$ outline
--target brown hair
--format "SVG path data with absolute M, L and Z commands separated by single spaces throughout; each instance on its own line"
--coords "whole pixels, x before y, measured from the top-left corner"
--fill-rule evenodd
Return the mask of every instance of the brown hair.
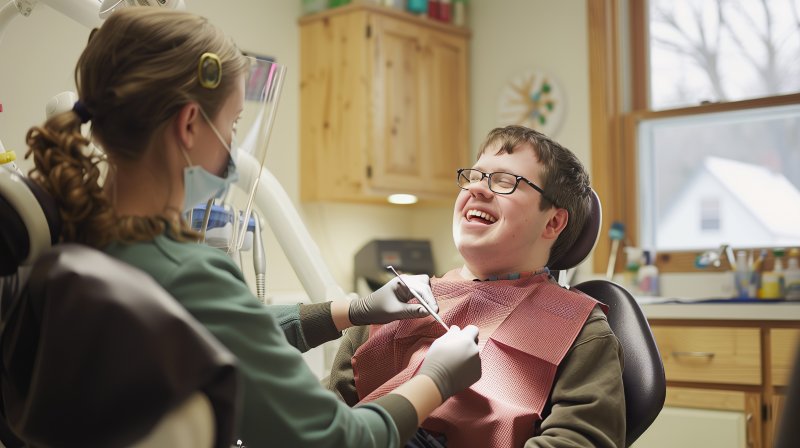
M 564 255 L 571 247 L 576 240 L 590 212 L 591 202 L 589 176 L 579 159 L 568 149 L 541 133 L 523 126 L 512 125 L 506 127 L 493 129 L 487 136 L 479 151 L 478 158 L 492 145 L 499 142 L 500 146 L 496 154 L 511 153 L 521 145 L 529 143 L 542 166 L 541 188 L 545 191 L 540 206 L 541 211 L 553 206 L 566 209 L 569 215 L 567 226 L 561 233 L 552 248 L 548 261 L 548 266 Z
M 190 102 L 197 102 L 211 117 L 215 116 L 232 91 L 238 76 L 246 71 L 248 62 L 231 40 L 204 18 L 190 13 L 149 7 L 124 8 L 110 16 L 100 28 L 93 31 L 75 69 L 75 79 L 80 103 L 91 118 L 91 132 L 95 141 L 101 145 L 111 160 L 137 160 L 154 142 L 156 133 L 165 127 L 182 107 Z M 41 126 L 31 128 L 27 134 L 28 156 L 33 155 L 35 167 L 30 174 L 32 179 L 44 187 L 58 202 L 63 223 L 62 241 L 72 241 L 102 247 L 113 241 L 129 242 L 147 240 L 165 232 L 179 239 L 197 239 L 184 221 L 171 224 L 164 216 L 117 216 L 109 199 L 99 183 L 101 157 L 88 153 L 89 140 L 81 134 L 81 117 L 73 110 L 52 117 Z M 201 55 L 207 52 L 216 53 L 222 64 L 222 81 L 216 89 L 203 88 L 198 81 L 198 65 Z

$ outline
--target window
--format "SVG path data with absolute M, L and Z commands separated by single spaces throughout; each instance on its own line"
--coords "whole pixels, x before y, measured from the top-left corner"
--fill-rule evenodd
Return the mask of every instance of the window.
M 800 3 L 796 0 L 649 0 L 647 4 L 649 89 L 650 110 L 658 110 L 695 105 L 705 102 L 731 101 L 784 94 L 800 91 Z
M 657 251 L 690 250 L 700 251 L 726 243 L 736 248 L 800 246 L 800 104 L 639 120 L 637 128 L 638 181 L 639 199 L 639 244 Z
M 657 263 L 664 272 L 693 271 L 696 253 L 727 243 L 736 248 L 800 246 L 800 144 L 800 34 L 800 0 L 588 0 L 592 131 L 594 185 L 604 203 L 604 222 L 623 221 L 626 229 L 626 243 L 657 250 Z M 603 272 L 610 245 L 600 239 L 595 256 L 595 271 Z
M 713 197 L 715 198 L 701 198 L 700 203 L 700 232 L 703 233 L 716 231 L 720 231 L 720 203 L 719 198 Z M 663 234 L 665 232 L 659 232 L 659 234 Z

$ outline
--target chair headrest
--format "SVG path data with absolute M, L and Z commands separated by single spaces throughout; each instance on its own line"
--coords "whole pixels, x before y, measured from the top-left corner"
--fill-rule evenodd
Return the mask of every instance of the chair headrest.
M 602 209 L 599 198 L 596 192 L 592 190 L 590 195 L 591 199 L 591 209 L 589 214 L 578 237 L 570 249 L 566 251 L 562 257 L 551 263 L 550 270 L 559 271 L 573 268 L 586 259 L 596 244 L 600 231 L 602 219 Z
M 58 208 L 54 199 L 36 183 L 25 177 L 4 169 L 0 169 L 0 276 L 10 275 L 16 272 L 21 265 L 29 265 L 42 253 L 58 241 L 61 230 L 61 222 Z

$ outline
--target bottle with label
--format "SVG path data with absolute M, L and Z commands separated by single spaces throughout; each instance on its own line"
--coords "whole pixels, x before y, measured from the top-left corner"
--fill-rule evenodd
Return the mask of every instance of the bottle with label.
M 639 268 L 638 273 L 638 285 L 642 294 L 646 296 L 659 296 L 659 273 L 658 268 L 654 265 L 655 260 L 650 251 L 644 251 L 644 265 Z
M 786 300 L 796 301 L 800 301 L 800 249 L 795 248 L 790 250 L 788 254 L 787 267 L 784 273 L 785 296 Z
M 762 294 L 761 298 L 766 299 L 780 299 L 784 297 L 784 272 L 783 263 L 784 249 L 773 249 L 774 263 L 773 271 L 767 271 L 762 274 Z
M 736 252 L 735 281 L 735 289 L 737 294 L 737 298 L 742 299 L 746 299 L 750 297 L 750 292 L 749 287 L 752 276 L 750 264 L 748 260 L 748 255 L 747 251 L 741 250 Z
M 767 249 L 761 249 L 758 256 L 754 260 L 750 285 L 750 297 L 762 298 L 763 294 L 762 285 L 762 276 L 764 268 L 764 264 L 767 254 Z
M 453 18 L 452 23 L 458 26 L 466 26 L 467 22 L 466 0 L 453 0 Z

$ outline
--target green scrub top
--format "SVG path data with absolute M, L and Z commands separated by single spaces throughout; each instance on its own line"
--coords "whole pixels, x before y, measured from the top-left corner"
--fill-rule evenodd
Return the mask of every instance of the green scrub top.
M 396 424 L 384 407 L 372 403 L 352 409 L 323 387 L 303 360 L 301 353 L 313 347 L 304 333 L 300 318 L 300 305 L 262 305 L 250 291 L 239 268 L 222 251 L 200 244 L 175 241 L 165 236 L 160 236 L 151 241 L 129 244 L 115 243 L 106 248 L 107 253 L 144 271 L 150 275 L 237 357 L 243 403 L 238 432 L 243 442 L 249 447 L 280 446 L 326 447 L 396 447 L 401 443 Z

